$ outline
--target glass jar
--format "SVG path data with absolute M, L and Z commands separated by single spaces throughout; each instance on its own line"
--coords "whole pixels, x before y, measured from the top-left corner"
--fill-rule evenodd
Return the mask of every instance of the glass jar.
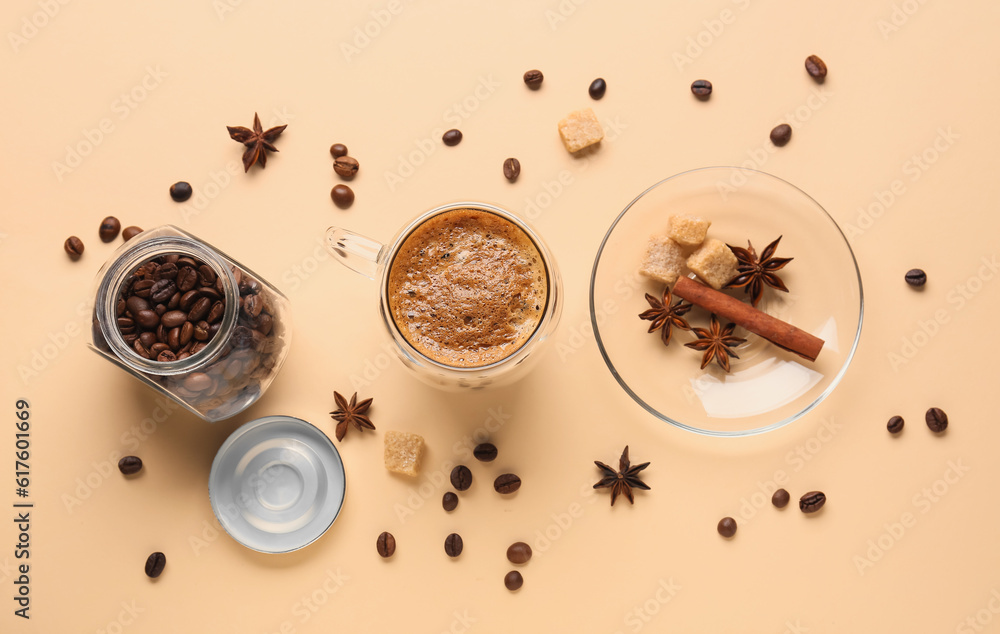
M 93 350 L 210 423 L 223 420 L 242 412 L 262 395 L 276 375 L 288 351 L 291 335 L 291 322 L 288 299 L 259 276 L 221 251 L 176 227 L 167 225 L 143 232 L 125 243 L 99 271 L 92 325 Z

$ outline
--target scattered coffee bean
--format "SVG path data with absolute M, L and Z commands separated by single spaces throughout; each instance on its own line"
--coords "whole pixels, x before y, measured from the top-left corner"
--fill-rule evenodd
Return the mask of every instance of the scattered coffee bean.
M 165 555 L 161 552 L 155 552 L 150 554 L 145 563 L 145 574 L 151 578 L 158 578 L 163 571 L 166 563 Z
M 822 83 L 826 76 L 828 71 L 825 63 L 822 59 L 815 55 L 811 55 L 805 59 L 805 67 L 809 75 L 819 82 Z
M 888 421 L 887 425 L 887 429 L 890 433 L 894 434 L 898 434 L 903 430 L 904 424 L 904 419 L 900 416 L 896 415 L 891 417 Z
M 442 139 L 443 143 L 447 146 L 454 146 L 458 144 L 462 141 L 463 135 L 461 131 L 456 129 L 450 129 L 443 134 Z
M 510 591 L 517 591 L 523 586 L 523 578 L 520 572 L 513 570 L 504 575 L 504 586 Z
M 445 552 L 448 556 L 453 558 L 457 557 L 462 553 L 464 546 L 461 536 L 455 533 L 447 535 L 444 545 Z
M 596 100 L 600 100 L 606 94 L 607 84 L 603 78 L 597 78 L 589 85 L 589 93 L 590 97 Z
M 925 285 L 927 278 L 925 271 L 919 268 L 915 268 L 908 271 L 905 275 L 905 279 L 906 283 L 913 287 L 921 287 Z
M 520 162 L 515 158 L 507 158 L 503 164 L 503 174 L 508 181 L 513 182 L 517 179 L 520 173 Z
M 458 507 L 459 500 L 458 496 L 453 492 L 449 491 L 444 494 L 442 500 L 442 506 L 445 511 L 450 512 L 454 510 Z
M 775 146 L 782 147 L 786 145 L 790 141 L 792 134 L 792 129 L 790 125 L 786 124 L 780 124 L 771 130 L 770 135 L 770 139 Z
M 928 409 L 925 415 L 925 421 L 928 427 L 932 432 L 939 433 L 944 432 L 948 426 L 948 416 L 944 411 L 937 407 L 933 407 Z
M 396 547 L 395 537 L 390 532 L 382 532 L 378 537 L 376 547 L 379 555 L 384 558 L 389 558 L 394 554 Z
M 826 501 L 826 495 L 822 492 L 815 491 L 804 494 L 799 501 L 799 508 L 804 513 L 814 513 L 820 510 L 824 505 Z
M 536 90 L 541 87 L 544 77 L 543 73 L 540 70 L 534 69 L 525 72 L 523 76 L 524 83 L 532 90 Z
M 772 496 L 772 504 L 777 508 L 782 508 L 786 507 L 790 500 L 790 496 L 787 490 L 781 488 L 776 490 Z
M 340 143 L 336 143 L 330 146 L 330 153 L 334 159 L 348 155 L 348 149 L 345 144 Z
M 352 189 L 346 185 L 342 184 L 338 184 L 333 187 L 331 191 L 331 198 L 336 205 L 341 208 L 347 208 L 351 206 L 355 199 L 355 195 Z
M 169 193 L 172 199 L 176 202 L 185 202 L 191 197 L 193 190 L 190 184 L 184 181 L 179 181 L 170 186 Z
M 723 517 L 718 523 L 717 530 L 720 535 L 726 538 L 730 538 L 734 536 L 737 530 L 737 525 L 735 520 L 730 517 Z
M 476 459 L 483 462 L 490 462 L 496 459 L 498 452 L 496 446 L 491 443 L 481 443 L 474 448 L 473 453 Z
M 122 236 L 124 241 L 128 241 L 143 231 L 140 227 L 134 226 L 129 226 L 122 230 Z
M 121 229 L 121 225 L 119 220 L 113 216 L 107 216 L 101 223 L 99 227 L 99 233 L 100 239 L 104 242 L 111 242 L 117 237 Z
M 66 252 L 72 259 L 76 259 L 80 257 L 84 251 L 85 247 L 81 239 L 75 236 L 69 236 L 64 243 L 64 248 Z
M 518 564 L 523 564 L 530 560 L 532 556 L 532 549 L 526 542 L 515 542 L 508 547 L 506 554 L 507 558 L 511 563 Z
M 359 169 L 359 162 L 355 159 L 346 155 L 345 156 L 337 157 L 334 162 L 334 171 L 340 176 L 346 180 L 352 179 L 357 173 Z
M 463 465 L 458 465 L 451 471 L 450 478 L 451 483 L 456 490 L 461 491 L 467 490 L 471 487 L 473 478 L 471 471 L 469 468 Z
M 700 99 L 704 100 L 709 98 L 712 93 L 713 87 L 711 81 L 699 79 L 694 81 L 691 85 L 691 92 Z
M 143 466 L 142 460 L 135 456 L 125 456 L 119 460 L 118 467 L 121 473 L 125 475 L 131 475 L 139 472 Z
M 502 494 L 510 494 L 515 492 L 521 487 L 521 480 L 516 474 L 502 474 L 495 479 L 494 483 L 494 487 L 496 491 Z

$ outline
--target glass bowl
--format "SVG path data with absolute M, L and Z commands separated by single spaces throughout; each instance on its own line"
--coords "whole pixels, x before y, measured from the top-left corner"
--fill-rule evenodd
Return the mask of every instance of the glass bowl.
M 324 433 L 306 421 L 286 416 L 269 416 L 248 422 L 233 432 L 217 452 L 209 477 L 209 492 L 212 508 L 223 527 L 237 541 L 249 548 L 263 553 L 286 553 L 305 547 L 323 535 L 336 519 L 344 502 L 346 483 L 344 465 L 337 449 Z
M 849 365 L 859 341 L 863 315 L 862 281 L 852 250 L 838 225 L 814 199 L 786 181 L 763 172 L 736 167 L 708 167 L 680 173 L 653 185 L 629 203 L 612 223 L 598 251 L 591 278 L 590 311 L 596 340 L 605 362 L 620 385 L 639 405 L 663 421 L 693 432 L 718 436 L 743 436 L 773 430 L 802 417 L 832 392 Z M 707 237 L 745 248 L 749 239 L 759 255 L 769 243 L 782 235 L 775 256 L 795 258 L 778 273 L 789 290 L 788 294 L 765 286 L 759 309 L 823 339 L 825 343 L 815 362 L 810 362 L 738 327 L 734 334 L 748 340 L 736 347 L 729 374 L 713 363 L 701 371 L 702 354 L 683 345 L 696 339 L 693 333 L 675 329 L 669 346 L 664 346 L 658 333 L 646 333 L 650 323 L 637 317 L 649 307 L 644 293 L 660 298 L 665 285 L 637 274 L 651 236 L 664 234 L 671 214 L 695 215 L 712 221 Z M 697 305 L 684 316 L 693 327 L 709 328 L 710 315 Z M 729 289 L 722 292 L 750 301 L 743 289 Z

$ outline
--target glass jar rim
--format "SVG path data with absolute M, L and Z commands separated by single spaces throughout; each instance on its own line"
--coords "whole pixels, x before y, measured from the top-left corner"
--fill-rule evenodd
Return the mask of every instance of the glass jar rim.
M 234 275 L 218 253 L 188 233 L 180 235 L 165 235 L 148 238 L 123 251 L 108 268 L 99 286 L 95 311 L 99 326 L 112 353 L 129 368 L 146 374 L 169 376 L 192 372 L 212 362 L 223 349 L 236 325 L 236 319 L 239 308 L 239 295 Z M 156 257 L 169 254 L 177 254 L 199 259 L 212 268 L 216 276 L 228 280 L 224 285 L 225 308 L 219 330 L 204 349 L 184 359 L 166 362 L 161 362 L 139 356 L 125 341 L 117 326 L 116 307 L 121 288 L 128 276 L 140 266 Z

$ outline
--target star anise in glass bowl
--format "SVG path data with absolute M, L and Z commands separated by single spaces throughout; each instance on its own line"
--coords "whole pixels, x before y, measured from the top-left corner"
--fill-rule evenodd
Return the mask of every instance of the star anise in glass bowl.
M 729 349 L 747 341 L 743 338 L 732 336 L 736 326 L 733 322 L 722 328 L 715 314 L 712 314 L 710 328 L 706 329 L 697 327 L 691 329 L 698 337 L 695 341 L 685 344 L 685 346 L 704 353 L 701 368 L 705 369 L 714 359 L 720 367 L 727 372 L 731 372 L 729 358 L 739 358 L 737 354 Z
M 775 258 L 774 254 L 782 236 L 779 236 L 765 248 L 759 257 L 748 239 L 748 249 L 727 245 L 736 257 L 738 262 L 737 266 L 738 274 L 726 284 L 724 288 L 744 288 L 746 293 L 751 295 L 751 302 L 754 307 L 760 302 L 765 284 L 780 291 L 789 292 L 787 287 L 776 273 L 794 258 Z
M 676 327 L 682 330 L 690 330 L 690 326 L 682 316 L 692 309 L 692 304 L 680 300 L 675 304 L 671 306 L 672 297 L 669 288 L 665 287 L 662 294 L 662 298 L 658 299 L 647 292 L 645 298 L 651 307 L 639 315 L 639 319 L 652 321 L 647 332 L 651 333 L 659 329 L 661 334 L 661 339 L 665 345 L 669 345 L 672 334 L 672 328 Z

